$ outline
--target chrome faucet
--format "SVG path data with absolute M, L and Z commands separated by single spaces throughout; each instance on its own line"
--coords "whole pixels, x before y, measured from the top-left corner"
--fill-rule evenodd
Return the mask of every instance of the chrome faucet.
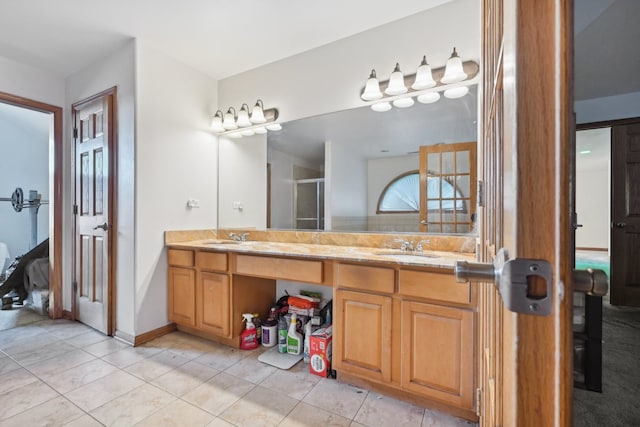
M 413 251 L 414 249 L 414 242 L 402 239 L 395 239 L 395 241 L 400 243 L 401 245 L 400 250 L 404 252 L 407 251 Z
M 423 240 L 419 242 L 418 243 L 415 249 L 415 252 L 423 252 L 423 245 L 425 244 L 429 244 L 430 242 L 430 240 Z
M 229 237 L 235 241 L 240 242 L 246 242 L 249 235 L 249 233 L 247 232 L 240 234 L 238 234 L 231 232 L 229 233 Z

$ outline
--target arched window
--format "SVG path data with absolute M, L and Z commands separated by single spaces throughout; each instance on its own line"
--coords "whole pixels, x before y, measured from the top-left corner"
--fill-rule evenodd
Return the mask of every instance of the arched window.
M 382 192 L 378 200 L 377 213 L 418 213 L 420 209 L 420 177 L 418 171 L 411 171 L 396 177 L 390 181 Z M 440 210 L 449 211 L 465 211 L 465 205 L 463 200 L 458 200 L 463 197 L 460 192 L 447 180 L 443 180 L 439 177 L 427 177 L 427 184 L 428 194 L 440 194 L 439 200 L 430 200 L 427 206 L 427 210 L 432 211 Z M 441 202 L 442 207 L 438 206 Z

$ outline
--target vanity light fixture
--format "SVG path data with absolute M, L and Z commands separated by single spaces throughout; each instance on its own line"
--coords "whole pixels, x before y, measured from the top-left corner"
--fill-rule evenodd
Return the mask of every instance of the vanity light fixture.
M 407 108 L 414 105 L 414 97 L 419 102 L 425 104 L 437 102 L 441 97 L 441 91 L 446 98 L 455 99 L 465 96 L 469 91 L 468 86 L 477 82 L 476 76 L 479 72 L 479 65 L 474 61 L 462 62 L 455 47 L 445 66 L 432 69 L 424 55 L 414 75 L 403 76 L 398 62 L 388 80 L 381 82 L 377 79 L 375 70 L 372 70 L 370 75 L 361 94 L 361 99 L 368 102 L 373 110 L 380 112 L 389 111 L 393 106 L 399 108 Z
M 274 108 L 264 109 L 262 100 L 258 99 L 251 111 L 247 103 L 243 103 L 240 109 L 237 113 L 234 107 L 229 107 L 228 112 L 223 114 L 221 110 L 217 110 L 211 121 L 211 129 L 218 134 L 228 136 L 232 138 L 240 138 L 243 136 L 251 136 L 255 134 L 265 134 L 269 130 L 274 131 L 282 129 L 281 125 L 275 121 L 278 119 L 278 110 Z

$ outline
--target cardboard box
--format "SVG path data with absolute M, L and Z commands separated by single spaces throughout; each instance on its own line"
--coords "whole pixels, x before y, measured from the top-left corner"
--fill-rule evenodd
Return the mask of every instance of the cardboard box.
M 329 377 L 331 370 L 332 344 L 332 326 L 327 326 L 329 327 L 319 329 L 312 333 L 310 339 L 310 362 L 309 364 L 311 373 L 323 377 Z

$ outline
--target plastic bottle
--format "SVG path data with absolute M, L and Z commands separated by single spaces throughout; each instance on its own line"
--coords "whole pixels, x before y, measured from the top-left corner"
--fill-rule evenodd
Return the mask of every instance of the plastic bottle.
M 262 339 L 262 329 L 261 327 L 262 323 L 258 312 L 254 312 L 256 313 L 253 313 L 253 322 L 254 324 L 256 329 L 257 339 L 258 344 L 260 344 Z
M 265 347 L 273 347 L 277 343 L 278 339 L 278 331 L 276 317 L 276 312 L 275 308 L 272 308 L 268 317 L 266 321 L 262 325 L 262 345 Z
M 310 346 L 311 326 L 311 322 L 310 320 L 305 324 L 304 331 L 305 334 L 304 339 L 304 346 L 303 355 L 304 353 L 303 359 L 304 363 L 309 363 L 310 361 Z
M 278 351 L 281 353 L 287 353 L 287 323 L 285 318 L 281 315 L 278 320 L 277 324 L 278 336 Z
M 329 309 L 328 308 L 326 314 L 326 318 L 325 322 L 327 325 L 331 325 L 332 323 L 331 310 Z
M 254 315 L 250 313 L 246 313 L 242 315 L 246 324 L 245 328 L 240 336 L 240 348 L 244 350 L 250 350 L 254 349 L 258 347 L 256 328 L 252 320 Z
M 291 354 L 298 355 L 302 353 L 302 348 L 303 344 L 302 335 L 296 331 L 296 327 L 297 317 L 294 312 L 291 317 L 291 323 L 287 335 L 287 353 Z

